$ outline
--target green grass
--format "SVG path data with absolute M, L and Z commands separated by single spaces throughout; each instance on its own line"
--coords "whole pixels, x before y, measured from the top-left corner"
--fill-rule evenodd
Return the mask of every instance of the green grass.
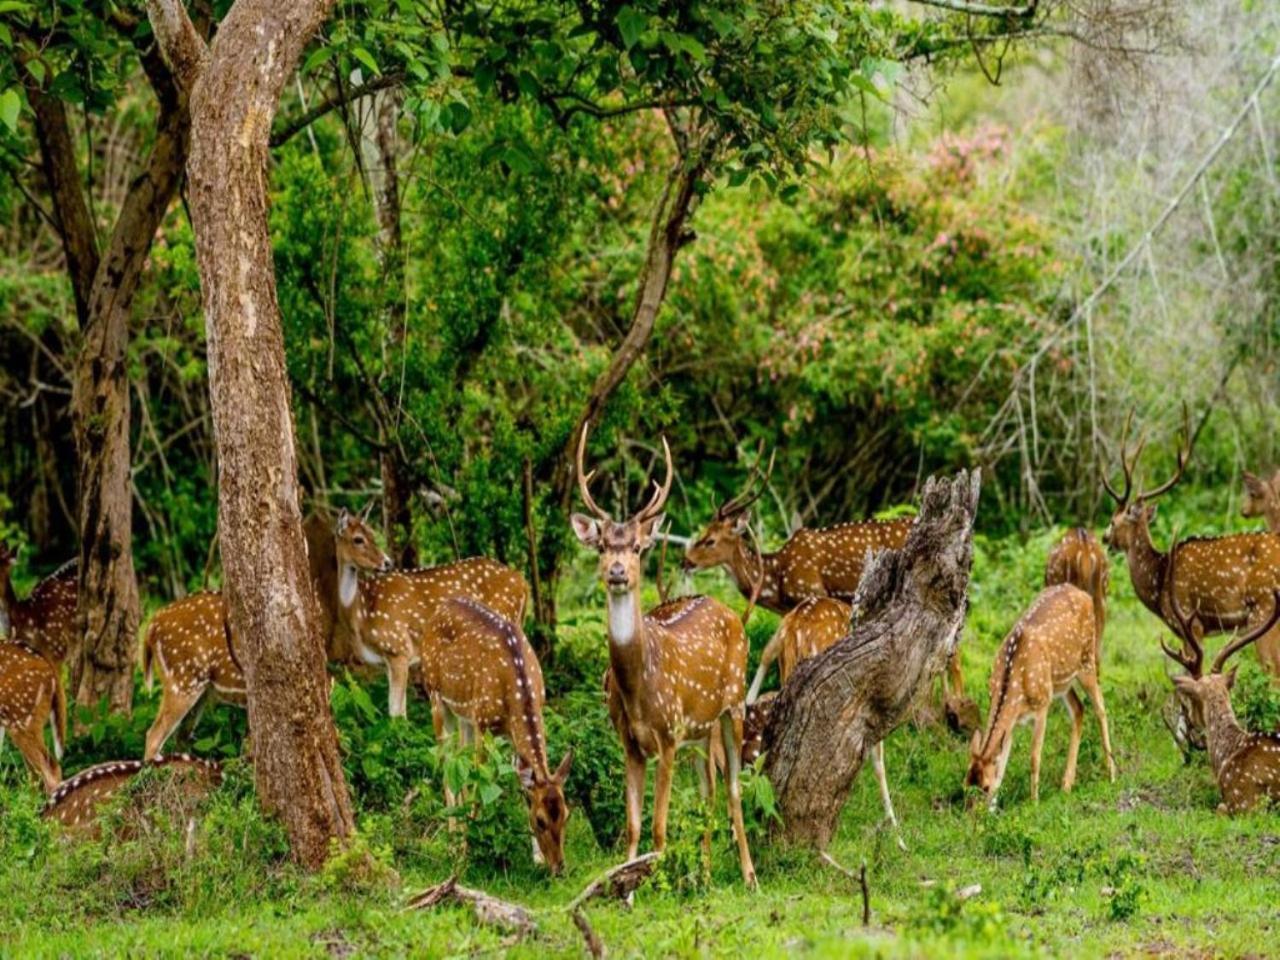
M 873 777 L 859 775 L 830 853 L 848 868 L 867 861 L 872 911 L 871 928 L 862 928 L 859 896 L 852 882 L 808 853 L 755 844 L 760 892 L 744 890 L 726 830 L 718 831 L 709 887 L 689 893 L 670 881 L 639 890 L 633 909 L 597 900 L 586 912 L 612 955 L 881 957 L 1142 956 L 1151 954 L 1245 956 L 1273 953 L 1280 895 L 1280 826 L 1269 812 L 1232 820 L 1216 815 L 1217 794 L 1203 756 L 1185 766 L 1159 716 L 1168 692 L 1154 619 L 1135 602 L 1121 563 L 1114 570 L 1103 679 L 1120 773 L 1115 784 L 1106 782 L 1095 721 L 1088 715 L 1076 791 L 1065 796 L 1059 788 L 1067 736 L 1066 709 L 1051 714 L 1039 805 L 1028 800 L 1028 728 L 1020 728 L 997 813 L 968 809 L 961 784 L 967 761 L 967 744 L 942 731 L 901 727 L 887 741 L 887 765 L 907 851 L 900 853 L 883 824 Z M 31 816 L 39 801 L 9 749 L 0 763 L 0 798 L 6 817 L 0 832 L 0 953 L 6 956 L 468 956 L 507 953 L 519 957 L 582 956 L 582 940 L 562 908 L 595 874 L 622 859 L 618 849 L 601 849 L 581 812 L 570 821 L 567 875 L 552 881 L 522 863 L 503 869 L 463 863 L 463 881 L 532 908 L 542 931 L 537 939 L 513 945 L 454 906 L 406 913 L 404 897 L 458 870 L 458 850 L 435 807 L 420 816 L 403 813 L 398 802 L 361 814 L 364 837 L 400 875 L 400 886 L 359 885 L 337 870 L 310 879 L 280 861 L 277 832 L 255 814 L 244 775 L 235 776 L 215 799 L 194 858 L 186 858 L 178 826 L 165 835 L 112 844 L 71 845 L 45 834 Z M 970 691 L 985 705 L 989 663 L 1004 632 L 1038 590 L 1048 534 L 1024 544 L 980 542 L 963 654 Z M 584 690 L 604 660 L 599 606 L 581 578 L 567 601 L 563 675 L 579 677 Z M 681 856 L 697 847 L 691 770 L 684 770 L 677 796 L 672 851 Z M 566 740 L 587 736 L 578 717 L 553 725 L 552 755 L 558 757 Z M 767 636 L 772 618 L 762 614 L 751 630 L 757 652 Z M 198 737 L 222 730 L 221 709 L 202 721 Z M 714 576 L 698 585 L 729 596 L 727 584 Z M 961 902 L 953 892 L 974 883 L 982 893 Z M 1269 697 L 1266 684 L 1251 683 L 1249 697 Z M 425 710 L 417 703 L 410 723 L 425 724 Z M 423 804 L 438 786 L 427 776 Z

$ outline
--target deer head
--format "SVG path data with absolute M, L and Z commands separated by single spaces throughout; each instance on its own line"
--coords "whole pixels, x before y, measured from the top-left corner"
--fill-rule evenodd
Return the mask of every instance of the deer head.
M 1104 473 L 1102 480 L 1104 487 L 1117 506 L 1103 538 L 1105 545 L 1123 552 L 1144 536 L 1155 516 L 1155 506 L 1148 503 L 1169 490 L 1179 482 L 1192 453 L 1193 439 L 1191 435 L 1188 408 L 1184 402 L 1182 437 L 1176 456 L 1177 460 L 1174 475 L 1158 486 L 1145 490 L 1135 491 L 1133 480 L 1145 443 L 1145 437 L 1141 435 L 1131 455 L 1128 449 L 1127 441 L 1133 417 L 1132 408 L 1125 423 L 1120 442 L 1121 463 L 1124 480 L 1123 492 L 1116 492 Z
M 742 539 L 750 529 L 751 507 L 764 493 L 773 468 L 776 451 L 771 456 L 767 469 L 761 473 L 760 467 L 763 461 L 763 441 L 757 451 L 756 461 L 742 490 L 736 495 L 717 508 L 712 520 L 700 536 L 687 547 L 681 564 L 684 570 L 706 569 L 729 563 L 734 556 Z
M 609 593 L 616 596 L 632 593 L 639 588 L 642 554 L 652 546 L 656 532 L 663 518 L 663 509 L 671 488 L 674 476 L 672 458 L 666 439 L 662 438 L 666 475 L 663 484 L 654 483 L 654 493 L 642 509 L 624 522 L 617 522 L 593 500 L 589 487 L 596 471 L 586 472 L 583 463 L 588 427 L 584 426 L 578 447 L 576 465 L 580 492 L 584 503 L 594 516 L 575 513 L 570 517 L 574 533 L 584 545 L 597 551 L 599 558 L 599 575 Z
M 344 606 L 349 606 L 354 599 L 357 587 L 357 569 L 388 571 L 394 567 L 393 560 L 376 545 L 374 533 L 367 521 L 371 503 L 357 516 L 344 509 L 339 513 L 335 523 L 335 554 L 340 577 L 339 587 L 340 597 Z
M 1244 518 L 1270 517 L 1280 512 L 1280 469 L 1276 470 L 1270 481 L 1244 470 L 1243 478 L 1246 494 L 1242 507 L 1241 513 Z M 1273 532 L 1279 532 L 1273 527 Z
M 562 759 L 557 769 L 548 776 L 542 775 L 536 767 L 526 762 L 520 755 L 516 754 L 516 768 L 528 802 L 530 825 L 536 842 L 548 869 L 554 875 L 560 875 L 564 866 L 564 834 L 569 812 L 563 788 L 572 764 L 571 749 Z

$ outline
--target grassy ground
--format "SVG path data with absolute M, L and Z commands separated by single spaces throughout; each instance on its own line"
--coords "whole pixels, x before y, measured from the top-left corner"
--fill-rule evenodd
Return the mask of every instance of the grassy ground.
M 718 834 L 709 887 L 685 889 L 678 869 L 636 895 L 634 908 L 597 901 L 587 914 L 613 956 L 773 956 L 796 953 L 817 957 L 1202 956 L 1271 955 L 1280 896 L 1280 830 L 1269 812 L 1229 821 L 1215 814 L 1217 794 L 1203 756 L 1185 767 L 1159 715 L 1168 691 L 1153 618 L 1134 601 L 1122 563 L 1114 572 L 1103 678 L 1121 776 L 1107 783 L 1093 716 L 1087 723 L 1077 789 L 1067 796 L 1059 790 L 1067 733 L 1065 708 L 1051 715 L 1040 804 L 1028 800 L 1028 729 L 1020 729 L 997 814 L 967 810 L 962 785 L 968 746 L 945 732 L 901 727 L 887 742 L 887 766 L 908 852 L 900 852 L 883 826 L 873 777 L 859 776 L 831 854 L 848 867 L 868 863 L 872 924 L 863 928 L 859 895 L 849 879 L 807 854 L 755 845 L 760 892 L 743 889 L 726 833 Z M 45 834 L 31 816 L 39 800 L 23 782 L 10 749 L 0 767 L 6 825 L 0 831 L 0 952 L 7 956 L 452 956 L 500 953 L 531 957 L 582 955 L 582 940 L 561 907 L 601 870 L 621 859 L 617 850 L 601 850 L 584 815 L 571 819 L 568 872 L 554 881 L 523 865 L 505 870 L 464 862 L 438 818 L 421 821 L 389 812 L 367 813 L 361 825 L 379 858 L 399 872 L 400 887 L 335 867 L 317 879 L 297 875 L 278 855 L 279 834 L 258 818 L 244 789 L 217 805 L 194 857 L 184 852 L 180 829 L 115 844 L 71 845 Z M 1002 635 L 1037 590 L 1048 535 L 1026 544 L 980 542 L 964 656 L 970 687 L 985 706 L 989 662 Z M 466 882 L 531 907 L 543 933 L 536 939 L 512 945 L 456 907 L 405 913 L 404 896 L 462 868 Z M 599 614 L 584 585 L 582 596 L 569 598 L 568 643 L 602 648 Z M 695 849 L 697 813 L 690 809 L 692 774 L 687 770 L 677 800 L 674 860 Z M 1265 717 L 1275 707 L 1251 660 L 1237 707 Z M 552 724 L 554 758 L 579 725 Z M 757 649 L 767 633 L 767 615 L 752 630 Z M 982 892 L 962 901 L 954 891 L 976 884 Z M 208 741 L 209 719 L 197 733 Z

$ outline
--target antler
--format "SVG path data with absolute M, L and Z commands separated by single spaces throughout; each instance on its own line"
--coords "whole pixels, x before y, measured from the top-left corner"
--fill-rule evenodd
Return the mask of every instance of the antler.
M 660 485 L 654 482 L 655 491 L 650 500 L 639 512 L 634 519 L 638 522 L 642 523 L 656 517 L 662 510 L 671 490 L 674 478 L 674 473 L 672 457 L 668 443 L 664 434 L 661 439 L 663 449 L 666 472 L 664 483 Z
M 1273 602 L 1272 611 L 1265 621 L 1245 635 L 1237 637 L 1223 647 L 1214 659 L 1211 669 L 1211 673 L 1221 673 L 1228 659 L 1236 653 L 1270 631 L 1280 619 L 1280 590 L 1275 590 L 1273 594 Z
M 589 430 L 589 423 L 584 423 L 577 450 L 576 466 L 579 488 L 584 504 L 600 519 L 611 520 L 610 516 L 607 512 L 597 505 L 590 493 L 589 486 L 591 481 L 595 475 L 595 471 L 586 472 L 583 464 L 586 442 Z
M 1193 439 L 1191 434 L 1189 412 L 1186 402 L 1183 401 L 1183 418 L 1182 439 L 1177 454 L 1177 465 L 1173 476 L 1164 483 L 1150 490 L 1146 490 L 1139 493 L 1136 499 L 1140 501 L 1156 498 L 1166 492 L 1179 482 L 1184 472 L 1192 452 Z M 1136 465 L 1136 455 L 1133 463 Z
M 767 469 L 762 475 L 759 468 L 763 460 L 764 439 L 758 445 L 757 456 L 743 490 L 716 510 L 716 514 L 719 519 L 724 519 L 743 512 L 760 498 L 764 493 L 776 459 L 776 448 L 772 451 Z M 758 489 L 754 489 L 758 478 L 760 479 Z
M 1134 408 L 1131 407 L 1125 422 L 1120 441 L 1121 463 L 1124 474 L 1124 494 L 1118 494 L 1111 485 L 1104 470 L 1101 477 L 1104 487 L 1109 495 L 1121 506 L 1127 505 L 1132 485 L 1132 469 L 1127 457 L 1126 445 L 1134 414 Z
M 1160 594 L 1167 597 L 1172 615 L 1177 622 L 1175 630 L 1182 642 L 1183 650 L 1175 650 L 1167 645 L 1161 637 L 1160 644 L 1165 654 L 1183 666 L 1191 676 L 1198 678 L 1202 675 L 1203 665 L 1203 647 L 1196 636 L 1194 621 L 1195 613 L 1189 617 L 1184 614 L 1177 602 L 1175 570 L 1178 545 L 1176 533 L 1170 546 Z

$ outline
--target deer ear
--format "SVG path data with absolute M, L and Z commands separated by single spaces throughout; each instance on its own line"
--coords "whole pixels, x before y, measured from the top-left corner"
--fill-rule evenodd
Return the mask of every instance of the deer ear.
M 531 790 L 534 785 L 534 770 L 532 766 L 528 764 L 522 756 L 516 753 L 515 760 L 515 768 L 523 789 L 527 791 Z
M 599 522 L 593 518 L 574 512 L 571 516 L 571 525 L 576 536 L 583 544 L 589 547 L 598 547 L 601 535 Z
M 656 533 L 661 527 L 665 519 L 665 513 L 660 513 L 641 526 L 639 533 L 642 548 L 646 548 L 652 545 Z
M 555 783 L 562 785 L 566 782 L 572 764 L 573 756 L 573 752 L 571 748 L 563 757 L 552 778 Z
M 1243 473 L 1243 478 L 1244 484 L 1248 492 L 1256 496 L 1265 496 L 1267 489 L 1267 485 L 1261 478 L 1246 469 Z
M 1149 504 L 1144 509 L 1147 522 L 1150 523 L 1155 520 L 1157 515 L 1158 505 L 1154 504 Z
M 1185 674 L 1179 674 L 1172 677 L 1172 681 L 1176 689 L 1182 692 L 1189 693 L 1194 692 L 1196 685 L 1195 679 Z
M 749 528 L 751 519 L 751 512 L 749 509 L 743 511 L 734 518 L 732 530 L 734 534 L 739 536 L 745 534 Z
M 335 523 L 335 531 L 340 534 L 351 521 L 351 515 L 346 508 L 342 508 L 338 514 Z
M 1224 677 L 1228 691 L 1234 688 L 1238 668 L 1233 666 L 1230 671 L 1225 674 Z

